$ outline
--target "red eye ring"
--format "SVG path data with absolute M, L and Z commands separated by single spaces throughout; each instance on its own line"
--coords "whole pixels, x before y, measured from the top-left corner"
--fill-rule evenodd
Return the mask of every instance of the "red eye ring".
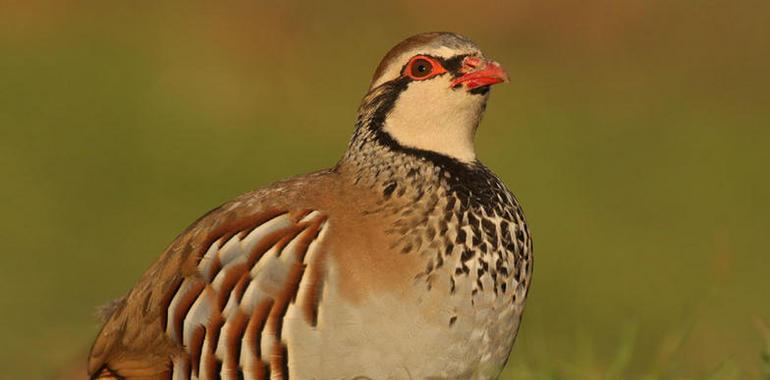
M 418 55 L 411 58 L 404 69 L 403 75 L 415 80 L 425 80 L 447 72 L 447 71 L 438 61 L 431 57 L 423 55 Z

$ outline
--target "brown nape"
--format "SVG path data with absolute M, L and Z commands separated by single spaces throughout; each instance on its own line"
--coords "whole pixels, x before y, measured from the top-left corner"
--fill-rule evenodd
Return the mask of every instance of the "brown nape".
M 370 85 L 374 83 L 382 74 L 389 65 L 390 65 L 391 61 L 399 56 L 405 51 L 410 50 L 414 47 L 427 44 L 442 35 L 447 34 L 453 34 L 446 32 L 429 32 L 415 35 L 408 38 L 399 43 L 389 50 L 380 62 L 375 71 Z

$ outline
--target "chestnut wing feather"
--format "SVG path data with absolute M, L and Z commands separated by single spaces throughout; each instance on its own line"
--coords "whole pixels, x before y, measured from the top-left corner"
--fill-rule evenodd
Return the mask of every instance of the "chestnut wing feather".
M 179 237 L 169 250 L 145 275 L 138 285 L 114 311 L 94 344 L 89 362 L 89 370 L 93 378 L 169 378 L 178 379 L 205 378 L 262 379 L 277 375 L 281 378 L 288 378 L 288 351 L 281 334 L 283 319 L 290 304 L 296 302 L 309 326 L 315 326 L 321 287 L 319 237 L 326 223 L 326 216 L 318 211 L 308 210 L 297 211 L 271 210 L 243 220 L 226 220 L 219 229 L 212 225 L 203 235 L 194 226 Z M 199 252 L 188 255 L 174 254 L 175 250 Z M 161 338 L 149 338 L 157 331 Z

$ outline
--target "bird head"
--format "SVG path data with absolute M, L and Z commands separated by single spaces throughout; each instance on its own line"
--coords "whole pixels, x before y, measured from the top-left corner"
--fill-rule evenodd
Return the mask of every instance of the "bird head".
M 386 144 L 403 148 L 440 154 L 464 163 L 475 162 L 475 152 L 473 144 L 475 132 L 486 107 L 490 86 L 507 81 L 507 74 L 498 63 L 486 58 L 471 40 L 453 33 L 423 33 L 411 37 L 398 44 L 387 53 L 376 69 L 369 91 L 362 104 L 359 114 L 359 123 L 374 129 L 376 133 Z

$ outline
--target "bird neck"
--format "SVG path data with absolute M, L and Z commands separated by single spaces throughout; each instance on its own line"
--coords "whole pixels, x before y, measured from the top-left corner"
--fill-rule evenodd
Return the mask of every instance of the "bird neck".
M 370 119 L 359 118 L 359 123 L 345 154 L 338 164 L 335 170 L 344 173 L 354 185 L 367 187 L 374 191 L 379 192 L 387 199 L 406 194 L 412 194 L 419 197 L 431 192 L 454 194 L 466 205 L 491 206 L 499 202 L 498 193 L 507 191 L 502 183 L 492 172 L 479 162 L 465 163 L 442 154 L 401 146 L 391 136 L 375 125 L 365 122 Z
M 404 146 L 397 141 L 384 127 L 404 84 L 397 81 L 385 84 L 369 92 L 363 100 L 358 113 L 355 132 L 349 143 L 345 154 L 337 167 L 351 174 L 357 184 L 366 184 L 377 187 L 386 186 L 390 183 L 420 174 L 418 179 L 423 182 L 436 182 L 438 179 L 426 174 L 439 171 L 443 167 L 465 166 L 466 165 L 448 156 L 433 152 Z
M 337 166 L 337 170 L 347 173 L 355 184 L 383 190 L 385 196 L 390 199 L 388 187 L 395 183 L 399 188 L 397 192 L 403 193 L 409 188 L 418 189 L 428 187 L 437 188 L 441 181 L 436 175 L 441 169 L 437 160 L 452 160 L 447 157 L 436 155 L 430 158 L 425 154 L 401 146 L 390 136 L 380 129 L 367 125 L 359 125 L 351 141 L 345 154 Z

